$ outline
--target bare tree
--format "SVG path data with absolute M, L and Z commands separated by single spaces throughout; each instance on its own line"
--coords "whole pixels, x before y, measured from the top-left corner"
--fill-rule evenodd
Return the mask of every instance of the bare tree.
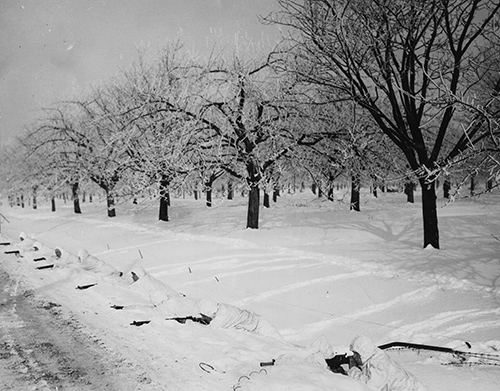
M 316 85 L 333 99 L 351 99 L 371 115 L 378 127 L 404 154 L 412 170 L 419 172 L 434 169 L 440 160 L 452 159 L 469 146 L 458 124 L 454 120 L 472 86 L 476 81 L 471 66 L 477 61 L 481 45 L 495 27 L 493 20 L 500 7 L 499 1 L 483 0 L 433 0 L 425 1 L 411 0 L 379 1 L 357 0 L 353 1 L 333 0 L 278 0 L 282 10 L 267 20 L 289 27 L 289 33 L 285 56 L 287 67 L 301 81 Z M 439 248 L 439 236 L 434 179 L 421 175 L 424 244 Z

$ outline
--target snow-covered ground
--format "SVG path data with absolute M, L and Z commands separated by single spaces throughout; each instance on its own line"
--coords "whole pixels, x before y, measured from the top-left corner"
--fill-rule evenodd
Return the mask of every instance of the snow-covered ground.
M 383 194 L 377 199 L 364 193 L 361 213 L 350 212 L 344 203 L 317 200 L 310 192 L 282 196 L 270 209 L 261 209 L 261 229 L 245 230 L 246 200 L 216 200 L 213 208 L 206 208 L 203 201 L 174 198 L 168 223 L 157 221 L 157 203 L 128 204 L 118 205 L 116 219 L 107 219 L 103 204 L 82 203 L 83 215 L 74 215 L 69 203 L 53 213 L 43 204 L 38 210 L 10 208 L 4 203 L 0 210 L 10 221 L 1 225 L 2 238 L 15 239 L 22 230 L 47 247 L 60 246 L 65 252 L 75 254 L 82 248 L 101 260 L 124 272 L 139 265 L 154 277 L 190 298 L 202 298 L 254 311 L 277 329 L 283 338 L 274 338 L 236 329 L 208 326 L 188 321 L 184 324 L 167 319 L 163 309 L 146 306 L 142 296 L 131 288 L 128 272 L 124 278 L 106 278 L 74 268 L 37 270 L 28 257 L 2 256 L 2 267 L 40 295 L 58 303 L 112 350 L 147 369 L 150 389 L 193 390 L 363 390 L 346 377 L 329 372 L 322 363 L 322 356 L 330 350 L 342 351 L 357 334 L 367 335 L 380 344 L 393 341 L 402 341 L 448 346 L 462 351 L 500 353 L 500 194 L 491 194 L 477 199 L 461 200 L 438 210 L 442 250 L 421 249 L 422 236 L 420 203 L 406 204 L 402 194 Z M 419 355 L 414 352 L 393 352 L 392 356 L 418 377 L 431 390 L 500 390 L 500 365 L 453 366 L 446 355 Z M 261 370 L 258 363 L 276 360 L 276 365 Z M 152 320 L 139 327 L 129 325 L 134 321 Z M 74 287 L 93 283 L 98 284 L 83 291 Z M 113 310 L 112 305 L 129 306 L 122 310 Z

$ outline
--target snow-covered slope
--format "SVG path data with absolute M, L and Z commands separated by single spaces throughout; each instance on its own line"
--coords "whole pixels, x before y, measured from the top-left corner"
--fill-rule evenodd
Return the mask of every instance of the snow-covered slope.
M 226 201 L 218 200 L 213 208 L 206 208 L 201 201 L 174 199 L 169 223 L 156 222 L 156 204 L 120 205 L 117 219 L 107 219 L 102 205 L 83 204 L 83 215 L 73 215 L 68 207 L 54 213 L 43 208 L 38 210 L 1 208 L 11 223 L 2 225 L 3 236 L 16 239 L 22 230 L 48 248 L 61 247 L 66 255 L 76 255 L 81 247 L 116 270 L 125 272 L 124 278 L 81 270 L 79 266 L 39 270 L 29 257 L 2 256 L 2 265 L 35 288 L 36 292 L 58 301 L 110 347 L 141 363 L 146 363 L 153 384 L 168 385 L 169 389 L 220 390 L 238 386 L 254 390 L 354 390 L 356 386 L 347 378 L 328 372 L 322 360 L 328 352 L 345 350 L 353 336 L 363 333 L 379 343 L 400 340 L 453 347 L 457 349 L 493 353 L 500 348 L 499 286 L 500 282 L 500 197 L 492 194 L 477 200 L 459 201 L 439 210 L 442 250 L 421 250 L 420 204 L 404 204 L 402 195 L 384 194 L 379 199 L 365 198 L 361 213 L 348 212 L 345 204 L 320 201 L 308 193 L 283 196 L 271 209 L 263 209 L 260 230 L 245 230 L 245 200 Z M 141 267 L 156 280 L 196 302 L 200 299 L 231 305 L 257 314 L 277 330 L 282 338 L 231 328 L 214 327 L 188 321 L 184 324 L 165 319 L 170 316 L 162 306 L 151 308 L 151 302 L 133 287 L 129 270 Z M 443 366 L 451 357 L 391 352 L 431 390 L 497 390 L 500 384 L 500 366 Z M 276 359 L 276 365 L 261 370 L 259 363 Z M 98 284 L 83 291 L 74 287 L 94 283 Z M 152 321 L 139 327 L 129 323 L 143 320 Z M 124 305 L 122 310 L 111 309 L 111 305 Z

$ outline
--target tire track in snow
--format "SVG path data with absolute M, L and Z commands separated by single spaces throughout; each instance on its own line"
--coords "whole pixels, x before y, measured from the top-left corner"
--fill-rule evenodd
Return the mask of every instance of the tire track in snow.
M 292 264 L 294 265 L 274 266 L 270 266 L 266 267 L 264 266 L 231 272 L 223 273 L 216 273 L 219 279 L 223 278 L 228 277 L 246 274 L 258 272 L 269 272 L 281 270 L 298 269 L 303 269 L 319 266 L 315 264 L 300 265 Z M 190 285 L 212 281 L 213 281 L 213 277 L 211 276 L 206 278 L 188 282 L 184 285 Z M 169 273 L 159 273 L 156 275 L 171 274 Z
M 429 286 L 405 293 L 391 300 L 369 306 L 355 312 L 340 315 L 340 313 L 337 318 L 324 320 L 308 324 L 303 326 L 300 331 L 301 335 L 314 334 L 325 330 L 335 325 L 339 325 L 357 321 L 361 321 L 360 318 L 379 312 L 381 312 L 396 306 L 422 301 L 427 299 L 440 289 L 436 286 Z M 297 331 L 292 329 L 279 331 L 285 336 L 297 334 Z M 381 324 L 381 326 L 386 326 L 392 328 L 389 324 L 385 325 Z
M 347 273 L 341 274 L 337 274 L 299 282 L 286 285 L 279 288 L 266 291 L 261 293 L 238 301 L 233 303 L 234 305 L 241 306 L 254 302 L 261 301 L 287 292 L 322 283 L 340 280 L 350 279 L 364 276 L 371 273 L 364 271 L 359 271 L 357 272 Z
M 242 259 L 233 257 L 232 261 L 224 260 L 208 264 L 193 263 L 185 264 L 181 267 L 170 269 L 166 266 L 162 266 L 162 270 L 155 272 L 155 276 L 182 274 L 186 272 L 187 265 L 197 271 L 216 271 L 218 276 L 225 276 L 243 274 L 249 273 L 255 271 L 265 271 L 282 270 L 296 268 L 304 268 L 322 266 L 323 264 L 314 260 L 308 263 L 303 263 L 304 259 L 296 260 L 297 262 L 290 263 L 290 257 L 284 258 L 277 258 L 261 259 L 253 261 L 243 261 Z M 223 273 L 224 270 L 246 268 L 257 265 L 264 265 L 244 270 Z M 287 261 L 290 265 L 274 266 L 266 266 L 273 263 L 281 263 Z M 192 265 L 198 265 L 194 269 Z M 149 270 L 153 271 L 153 268 Z
M 500 320 L 479 320 L 478 318 L 490 316 L 497 318 L 500 313 L 500 308 L 489 310 L 477 310 L 473 309 L 469 310 L 453 311 L 438 314 L 424 321 L 410 324 L 402 326 L 393 331 L 389 334 L 392 339 L 405 338 L 411 338 L 417 340 L 429 340 L 429 335 L 437 337 L 444 335 L 449 336 L 471 331 L 474 329 L 493 327 L 500 327 Z M 455 325 L 443 330 L 442 326 L 453 321 Z M 455 324 L 462 318 L 461 324 Z

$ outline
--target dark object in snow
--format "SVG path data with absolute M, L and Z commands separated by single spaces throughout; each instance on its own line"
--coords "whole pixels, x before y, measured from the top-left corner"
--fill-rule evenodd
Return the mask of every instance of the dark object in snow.
M 275 363 L 275 359 L 273 359 L 269 362 L 262 362 L 260 363 L 260 367 L 271 366 L 273 366 Z
M 78 285 L 76 288 L 76 289 L 83 290 L 87 289 L 96 285 L 97 285 L 97 283 L 93 283 L 93 284 L 82 285 Z
M 166 320 L 174 320 L 178 322 L 178 323 L 185 324 L 187 320 L 189 320 L 205 325 L 209 325 L 212 320 L 212 318 L 206 315 L 200 313 L 201 317 L 196 317 L 192 316 L 182 317 L 167 318 Z
M 382 350 L 394 348 L 417 350 L 417 351 L 422 350 L 434 351 L 438 352 L 447 353 L 460 360 L 458 362 L 449 363 L 449 365 L 499 365 L 500 361 L 500 355 L 496 354 L 488 353 L 466 352 L 446 347 L 411 343 L 407 342 L 391 342 L 386 344 L 378 346 Z
M 397 347 L 413 349 L 422 350 L 426 350 L 442 352 L 447 353 L 454 354 L 467 353 L 459 351 L 446 347 L 430 345 L 418 344 L 406 342 L 390 342 L 390 343 L 379 345 L 378 348 L 384 350 Z
M 215 369 L 212 365 L 202 362 L 200 362 L 199 365 L 200 368 L 204 371 L 208 373 L 209 373 Z
M 124 306 L 122 305 L 113 305 L 110 307 L 116 310 L 120 310 L 124 309 Z
M 148 320 L 145 320 L 147 321 L 133 321 L 133 322 L 129 324 L 135 326 L 141 326 L 145 324 L 148 324 L 152 321 Z
M 18 250 L 11 250 L 3 252 L 6 254 L 12 254 L 19 255 L 20 253 L 20 251 Z
M 470 343 L 466 341 L 465 342 L 466 346 L 470 349 L 472 347 Z
M 225 371 L 216 369 L 216 368 L 209 364 L 204 362 L 200 362 L 199 365 L 200 369 L 208 373 L 214 372 L 213 371 L 221 373 L 226 373 Z
M 6 246 L 12 244 L 9 242 L 1 242 L 0 245 L 2 246 Z
M 135 272 L 133 271 L 131 272 L 132 280 L 135 282 L 139 280 L 139 278 Z
M 50 265 L 45 265 L 37 267 L 35 268 L 38 270 L 49 269 L 54 267 L 54 264 L 48 264 Z
M 344 375 L 348 375 L 347 374 L 343 367 L 340 365 L 349 364 L 351 356 L 349 356 L 346 354 L 342 354 L 340 355 L 336 355 L 331 358 L 325 360 L 330 370 L 335 373 L 339 373 Z
M 40 257 L 38 258 L 34 258 L 33 261 L 36 262 L 44 260 L 46 260 L 46 258 L 44 257 Z

